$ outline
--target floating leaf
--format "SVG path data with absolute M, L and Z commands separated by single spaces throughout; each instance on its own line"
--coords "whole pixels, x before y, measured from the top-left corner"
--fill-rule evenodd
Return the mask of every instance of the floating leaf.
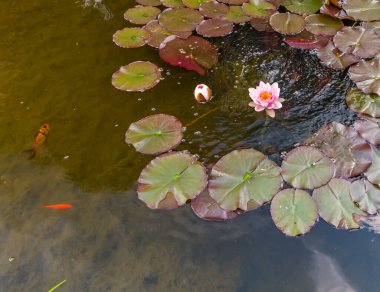
M 161 74 L 158 67 L 154 64 L 150 62 L 138 61 L 121 67 L 119 70 L 112 75 L 112 83 L 115 88 L 126 91 L 143 91 L 151 88 L 158 84 L 161 78 Z
M 251 26 L 258 31 L 273 32 L 275 31 L 273 29 L 269 22 L 269 19 L 252 18 L 250 21 Z
M 136 2 L 142 5 L 147 6 L 159 6 L 161 5 L 161 1 L 159 0 L 136 0 Z
M 285 38 L 284 37 L 284 42 L 293 47 L 301 49 L 320 49 L 327 45 L 328 41 L 329 43 L 329 38 L 324 36 L 317 36 L 307 31 L 304 31 L 299 34 L 294 36 L 289 36 Z
M 162 155 L 154 159 L 144 168 L 139 177 L 137 191 L 139 199 L 146 203 L 147 206 L 152 209 L 172 209 L 184 204 L 189 200 L 193 199 L 202 192 L 207 183 L 207 176 L 205 167 L 192 156 L 184 152 L 170 152 L 172 153 Z
M 341 177 L 346 178 L 356 176 L 367 170 L 371 163 L 371 149 L 369 144 L 351 127 L 347 127 L 337 122 L 332 122 L 319 130 L 315 135 L 307 140 L 305 144 L 313 146 L 317 148 L 334 161 L 336 169 L 335 177 Z
M 287 235 L 290 236 L 296 236 L 307 233 L 314 225 L 318 217 L 318 213 L 317 206 L 315 202 L 308 193 L 302 190 L 292 189 L 286 189 L 279 192 L 272 200 L 270 209 L 272 218 L 277 228 Z
M 188 7 L 194 9 L 199 9 L 200 4 L 210 1 L 213 1 L 211 0 L 182 0 L 183 4 Z
M 342 6 L 348 15 L 352 17 L 356 20 L 367 21 L 371 21 L 380 20 L 380 1 L 376 0 L 344 0 Z
M 201 22 L 198 26 L 196 30 L 198 34 L 199 34 L 206 37 L 218 37 L 225 36 L 233 32 L 233 23 L 230 22 L 222 19 L 209 19 Z
M 354 126 L 355 129 L 364 139 L 372 144 L 376 145 L 380 145 L 380 119 L 370 118 L 366 117 L 362 117 L 362 119 L 355 121 Z M 379 109 L 380 111 L 380 106 Z
M 148 45 L 153 47 L 155 48 L 159 48 L 159 45 L 163 42 L 165 38 L 173 34 L 169 32 L 162 27 L 157 20 L 153 20 L 144 26 L 144 30 L 145 29 L 150 32 L 151 36 L 148 40 L 147 43 Z
M 289 13 L 275 13 L 277 14 L 273 14 L 270 18 L 270 23 L 273 29 L 278 32 L 282 34 L 290 35 L 294 35 L 300 33 L 305 27 L 305 22 L 304 18 L 298 15 Z
M 191 207 L 195 214 L 200 218 L 207 220 L 216 220 L 214 221 L 228 220 L 236 218 L 239 215 L 235 212 L 231 211 L 227 211 L 223 209 L 211 198 L 207 189 L 206 189 L 191 202 Z
M 205 68 L 209 69 L 217 63 L 217 50 L 213 44 L 203 38 L 196 36 L 191 36 L 186 39 L 181 39 L 175 36 L 169 36 L 160 46 L 159 52 L 161 58 L 165 61 L 174 66 L 178 66 L 186 69 L 195 71 L 201 75 L 205 74 Z
M 350 193 L 352 199 L 362 211 L 366 212 L 371 215 L 375 215 L 380 208 L 380 189 L 372 184 L 366 180 L 357 180 L 351 184 Z
M 136 27 L 134 28 L 125 28 L 121 30 L 118 30 L 113 36 L 113 42 L 117 45 L 124 48 L 135 48 L 143 46 L 149 39 L 151 36 L 150 32 L 148 30 L 141 28 Z
M 380 186 L 380 149 L 379 149 L 374 146 L 372 146 L 372 150 L 371 154 L 372 162 L 371 166 L 369 167 L 365 174 L 367 178 L 371 183 L 376 184 L 379 186 Z
M 291 12 L 296 13 L 301 15 L 308 14 L 312 14 L 317 12 L 321 7 L 323 3 L 323 0 L 282 0 L 280 4 L 284 6 Z
M 353 18 L 347 15 L 345 11 L 333 5 L 327 5 L 325 4 L 321 7 L 320 12 L 320 13 L 324 14 L 340 19 L 346 19 L 353 20 Z
M 380 21 L 375 21 L 373 22 L 363 22 L 362 25 L 365 29 L 372 30 L 378 34 L 379 36 L 380 34 Z
M 246 149 L 242 150 L 235 150 L 224 156 L 213 166 L 211 173 L 211 177 L 209 181 L 209 188 L 210 196 L 225 210 L 233 211 L 240 209 L 245 211 L 249 209 L 254 209 L 271 200 L 274 195 L 278 192 L 282 184 L 282 179 L 280 173 L 280 168 L 273 162 L 268 159 L 260 152 L 253 149 Z
M 252 0 L 248 3 L 244 3 L 242 6 L 242 9 L 245 14 L 252 17 L 257 18 L 267 18 L 277 11 L 277 7 L 271 3 L 268 2 L 264 0 Z
M 149 6 L 136 6 L 136 7 L 128 9 L 124 14 L 124 18 L 128 21 L 135 24 L 145 24 L 152 20 L 153 20 L 160 14 L 161 10 L 155 7 Z
M 164 114 L 157 114 L 155 115 L 151 115 L 131 124 L 125 135 L 126 143 L 133 145 L 137 151 L 146 154 L 160 154 L 168 151 L 176 147 L 180 143 L 183 136 L 183 131 L 181 122 L 176 117 Z
M 355 82 L 359 89 L 366 93 L 375 93 L 380 96 L 380 57 L 376 58 L 368 61 L 363 60 L 354 66 L 351 66 L 349 70 L 349 75 L 351 79 Z
M 196 10 L 189 8 L 182 8 L 170 9 L 170 8 L 163 11 L 159 17 L 159 21 L 161 25 L 165 28 L 170 31 L 181 31 L 179 32 L 188 31 L 193 31 L 199 23 L 203 20 L 203 16 Z
M 329 42 L 326 46 L 321 49 L 318 50 L 317 55 L 320 60 L 327 66 L 334 69 L 344 69 L 349 66 L 360 61 L 360 58 L 351 54 L 344 53 L 338 50 L 334 45 L 332 41 L 329 41 Z
M 243 5 L 241 4 L 246 3 L 250 1 L 248 0 L 220 0 L 219 2 L 225 3 L 231 5 Z
M 184 5 L 182 1 L 183 0 L 160 0 L 163 6 L 165 6 L 171 8 L 179 8 L 184 6 Z
M 222 3 L 220 3 L 216 1 L 207 1 L 209 2 L 204 2 L 200 5 L 200 9 L 199 10 L 203 16 L 210 18 L 219 18 L 223 16 L 227 13 L 229 9 L 228 6 Z
M 355 89 L 351 89 L 348 93 L 346 97 L 346 100 L 347 104 L 353 111 L 366 114 L 371 116 L 375 118 L 380 118 L 380 96 L 376 94 L 366 94 L 361 91 L 362 90 Z
M 231 22 L 236 23 L 243 23 L 249 21 L 251 17 L 247 16 L 243 11 L 241 6 L 229 6 L 229 8 L 228 12 L 224 15 L 224 19 Z
M 358 208 L 353 202 L 350 196 L 350 189 L 351 183 L 344 179 L 332 179 L 328 184 L 313 191 L 313 197 L 317 203 L 319 214 L 324 220 L 338 228 L 345 229 L 353 229 L 361 227 L 358 225 L 359 216 L 363 216 L 366 214 Z
M 305 25 L 306 30 L 314 34 L 319 35 L 334 36 L 338 30 L 339 31 L 344 25 L 343 22 L 339 19 L 326 15 L 320 14 L 315 14 L 309 16 L 305 18 L 306 26 Z
M 325 184 L 333 177 L 334 171 L 334 166 L 332 161 L 316 148 L 306 146 L 302 146 L 294 149 L 286 155 L 282 163 L 282 175 L 285 181 L 296 188 L 307 189 L 312 189 Z
M 380 52 L 380 37 L 375 32 L 371 30 L 367 30 L 362 27 L 346 27 L 336 33 L 333 40 L 336 47 L 341 51 L 345 53 L 351 53 L 359 57 L 364 58 L 372 57 Z

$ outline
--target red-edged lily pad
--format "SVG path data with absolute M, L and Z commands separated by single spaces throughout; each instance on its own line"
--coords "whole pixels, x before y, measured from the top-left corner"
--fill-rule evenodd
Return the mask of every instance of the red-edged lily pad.
M 269 19 L 252 18 L 250 21 L 251 26 L 258 31 L 273 32 L 275 31 L 273 29 L 269 22 Z
M 229 8 L 228 6 L 222 3 L 220 3 L 216 1 L 210 1 L 206 2 L 203 2 L 200 6 L 199 10 L 203 16 L 210 18 L 219 18 L 223 16 L 228 12 Z
M 233 23 L 230 22 L 222 19 L 209 19 L 201 22 L 198 26 L 196 30 L 198 34 L 199 34 L 206 37 L 218 37 L 225 36 L 233 32 Z
M 224 19 L 231 22 L 236 23 L 243 23 L 249 21 L 251 17 L 246 15 L 243 11 L 242 8 L 242 6 L 230 6 L 228 12 L 224 15 Z
M 363 179 L 355 181 L 351 184 L 350 193 L 352 199 L 357 205 L 361 210 L 371 215 L 375 215 L 380 208 L 380 188 L 370 183 L 369 181 Z
M 285 38 L 284 37 L 284 42 L 293 47 L 301 49 L 320 49 L 326 46 L 329 41 L 329 38 L 324 36 L 318 36 L 306 31 L 304 31 L 299 34 L 294 36 L 289 36 Z
M 113 42 L 117 45 L 124 48 L 135 48 L 143 46 L 150 39 L 151 35 L 151 33 L 147 30 L 142 28 L 136 27 L 134 28 L 125 28 L 121 30 L 118 30 L 113 36 Z
M 193 31 L 199 23 L 203 20 L 203 16 L 196 10 L 189 8 L 178 8 L 174 9 L 167 9 L 162 12 L 158 19 L 161 25 L 166 29 L 170 31 L 182 32 Z
M 373 21 L 380 20 L 380 1 L 376 0 L 344 0 L 342 6 L 348 15 L 352 17 L 356 20 L 367 21 Z
M 309 16 L 305 18 L 306 26 L 305 25 L 306 30 L 314 34 L 319 35 L 333 36 L 344 26 L 342 21 L 341 20 L 327 15 L 319 14 L 315 14 Z
M 288 13 L 275 13 L 277 14 L 273 14 L 270 18 L 270 23 L 273 29 L 278 32 L 282 34 L 289 35 L 294 35 L 299 33 L 304 30 L 305 26 L 305 22 L 304 18 L 296 14 Z
M 372 144 L 376 145 L 380 145 L 380 119 L 366 117 L 362 117 L 362 119 L 355 121 L 354 126 L 355 129 L 364 139 Z
M 344 69 L 349 66 L 360 61 L 360 58 L 358 57 L 348 53 L 344 53 L 338 50 L 334 45 L 332 41 L 329 41 L 327 45 L 321 49 L 318 50 L 317 55 L 320 60 L 327 66 L 334 69 Z
M 162 27 L 157 20 L 153 20 L 144 26 L 144 30 L 145 29 L 150 32 L 151 36 L 147 41 L 147 44 L 155 48 L 159 48 L 159 46 L 164 40 L 164 39 L 172 34 Z
M 136 24 L 145 24 L 152 20 L 153 20 L 160 14 L 161 10 L 155 7 L 149 6 L 136 6 L 136 7 L 128 9 L 124 14 L 124 18 L 130 22 Z
M 355 82 L 359 89 L 366 93 L 375 93 L 380 96 L 380 57 L 374 59 L 367 61 L 363 60 L 354 66 L 351 66 L 349 70 L 349 75 L 351 79 Z
M 320 13 L 334 17 L 340 19 L 346 19 L 353 20 L 353 18 L 347 15 L 345 11 L 344 10 L 333 5 L 327 5 L 325 4 L 321 7 L 320 12 Z
M 296 13 L 300 15 L 316 13 L 321 7 L 323 3 L 323 0 L 281 0 L 281 5 L 285 6 L 290 12 Z

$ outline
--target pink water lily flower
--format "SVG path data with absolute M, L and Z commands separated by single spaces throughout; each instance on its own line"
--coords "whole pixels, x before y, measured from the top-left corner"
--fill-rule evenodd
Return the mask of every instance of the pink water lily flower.
M 282 106 L 282 104 L 285 100 L 279 97 L 280 95 L 280 89 L 277 82 L 273 83 L 274 84 L 266 83 L 260 81 L 260 85 L 255 88 L 249 88 L 249 94 L 252 100 L 249 104 L 249 106 L 254 107 L 255 111 L 259 112 L 265 110 L 267 115 L 271 117 L 275 117 L 275 109 L 280 109 Z

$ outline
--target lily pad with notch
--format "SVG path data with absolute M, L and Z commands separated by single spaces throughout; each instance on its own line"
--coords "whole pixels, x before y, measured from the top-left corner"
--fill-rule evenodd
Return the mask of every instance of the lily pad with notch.
M 263 0 L 252 0 L 248 3 L 244 3 L 242 6 L 242 9 L 245 14 L 251 17 L 256 18 L 264 18 L 264 19 L 268 18 L 277 11 L 277 7 L 271 3 L 267 1 Z
M 132 28 L 125 28 L 121 30 L 118 30 L 113 36 L 113 42 L 117 45 L 124 48 L 135 48 L 140 47 L 147 43 L 148 41 L 151 37 L 151 33 L 147 30 L 143 28 L 138 27 L 134 27 Z
M 373 21 L 380 20 L 380 1 L 376 0 L 344 0 L 342 6 L 343 8 L 349 16 L 353 17 L 355 20 L 366 21 Z
M 296 14 L 293 14 L 288 12 L 286 13 L 277 13 L 273 14 L 270 18 L 270 23 L 273 29 L 278 32 L 282 34 L 289 35 L 294 35 L 299 33 L 304 30 L 305 26 L 305 21 L 303 17 Z
M 348 72 L 351 79 L 355 82 L 359 89 L 366 93 L 375 93 L 380 96 L 380 56 L 369 61 L 363 60 L 354 66 L 350 67 Z
M 229 35 L 233 30 L 233 23 L 230 22 L 222 19 L 208 19 L 203 21 L 198 25 L 196 30 L 198 34 L 199 34 L 205 37 L 219 37 Z
M 342 21 L 342 20 L 327 15 L 321 14 L 312 14 L 314 15 L 310 15 L 305 18 L 306 26 L 305 25 L 306 30 L 312 33 L 317 35 L 334 36 L 344 25 Z
M 147 40 L 147 44 L 152 47 L 157 48 L 159 48 L 159 46 L 164 40 L 164 39 L 172 34 L 162 27 L 157 20 L 153 20 L 146 24 L 143 28 L 149 31 L 151 35 L 151 37 Z
M 356 112 L 365 114 L 375 118 L 380 118 L 380 96 L 376 94 L 368 94 L 364 93 L 360 90 L 356 89 L 351 89 L 346 96 L 346 103 L 352 110 Z
M 372 163 L 371 165 L 365 173 L 365 175 L 370 182 L 379 186 L 380 186 L 380 149 L 374 146 L 372 146 L 371 159 L 372 157 Z
M 258 31 L 267 32 L 274 32 L 273 28 L 272 27 L 269 22 L 269 19 L 253 18 L 250 21 L 251 26 Z
M 236 6 L 230 5 L 228 12 L 222 17 L 226 20 L 235 23 L 244 23 L 249 21 L 251 17 L 245 14 L 242 8 L 242 6 Z
M 327 45 L 317 51 L 317 55 L 320 60 L 327 66 L 333 69 L 344 69 L 349 66 L 362 60 L 358 57 L 348 53 L 344 53 L 335 47 L 332 41 L 329 41 Z
M 285 6 L 286 9 L 293 13 L 298 13 L 296 14 L 302 15 L 307 14 L 307 15 L 315 13 L 320 9 L 323 4 L 323 0 L 294 0 L 282 0 L 281 3 L 282 6 Z
M 365 140 L 374 145 L 380 145 L 380 119 L 373 118 L 367 117 L 362 116 L 360 120 L 355 121 L 354 126 L 355 129 Z
M 220 3 L 216 1 L 208 1 L 200 4 L 199 10 L 203 16 L 210 18 L 218 18 L 222 17 L 228 12 L 229 8 L 228 6 L 222 3 Z
M 163 11 L 160 15 L 158 19 L 161 25 L 166 29 L 170 31 L 175 31 L 182 32 L 193 31 L 199 23 L 203 20 L 203 16 L 196 10 L 189 8 L 178 8 L 172 9 L 170 8 Z
M 294 36 L 289 36 L 285 37 L 283 41 L 292 47 L 298 48 L 301 49 L 320 49 L 326 46 L 329 41 L 329 38 L 325 36 L 319 36 L 311 33 L 307 31 L 304 31 L 299 34 Z
M 361 210 L 371 215 L 375 215 L 380 208 L 380 188 L 370 183 L 369 181 L 363 179 L 355 181 L 351 184 L 350 193 L 352 199 Z
M 135 24 L 145 24 L 152 20 L 156 19 L 158 15 L 159 15 L 161 11 L 159 8 L 151 6 L 137 6 L 127 10 L 124 14 L 124 18 L 128 21 Z

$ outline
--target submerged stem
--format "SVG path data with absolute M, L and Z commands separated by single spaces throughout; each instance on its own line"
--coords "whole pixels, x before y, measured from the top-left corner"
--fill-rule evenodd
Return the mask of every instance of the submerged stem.
M 215 108 L 214 108 L 210 110 L 202 115 L 189 122 L 189 123 L 184 126 L 187 127 L 188 127 L 192 125 L 209 114 L 212 112 L 216 111 L 219 108 L 217 107 Z

